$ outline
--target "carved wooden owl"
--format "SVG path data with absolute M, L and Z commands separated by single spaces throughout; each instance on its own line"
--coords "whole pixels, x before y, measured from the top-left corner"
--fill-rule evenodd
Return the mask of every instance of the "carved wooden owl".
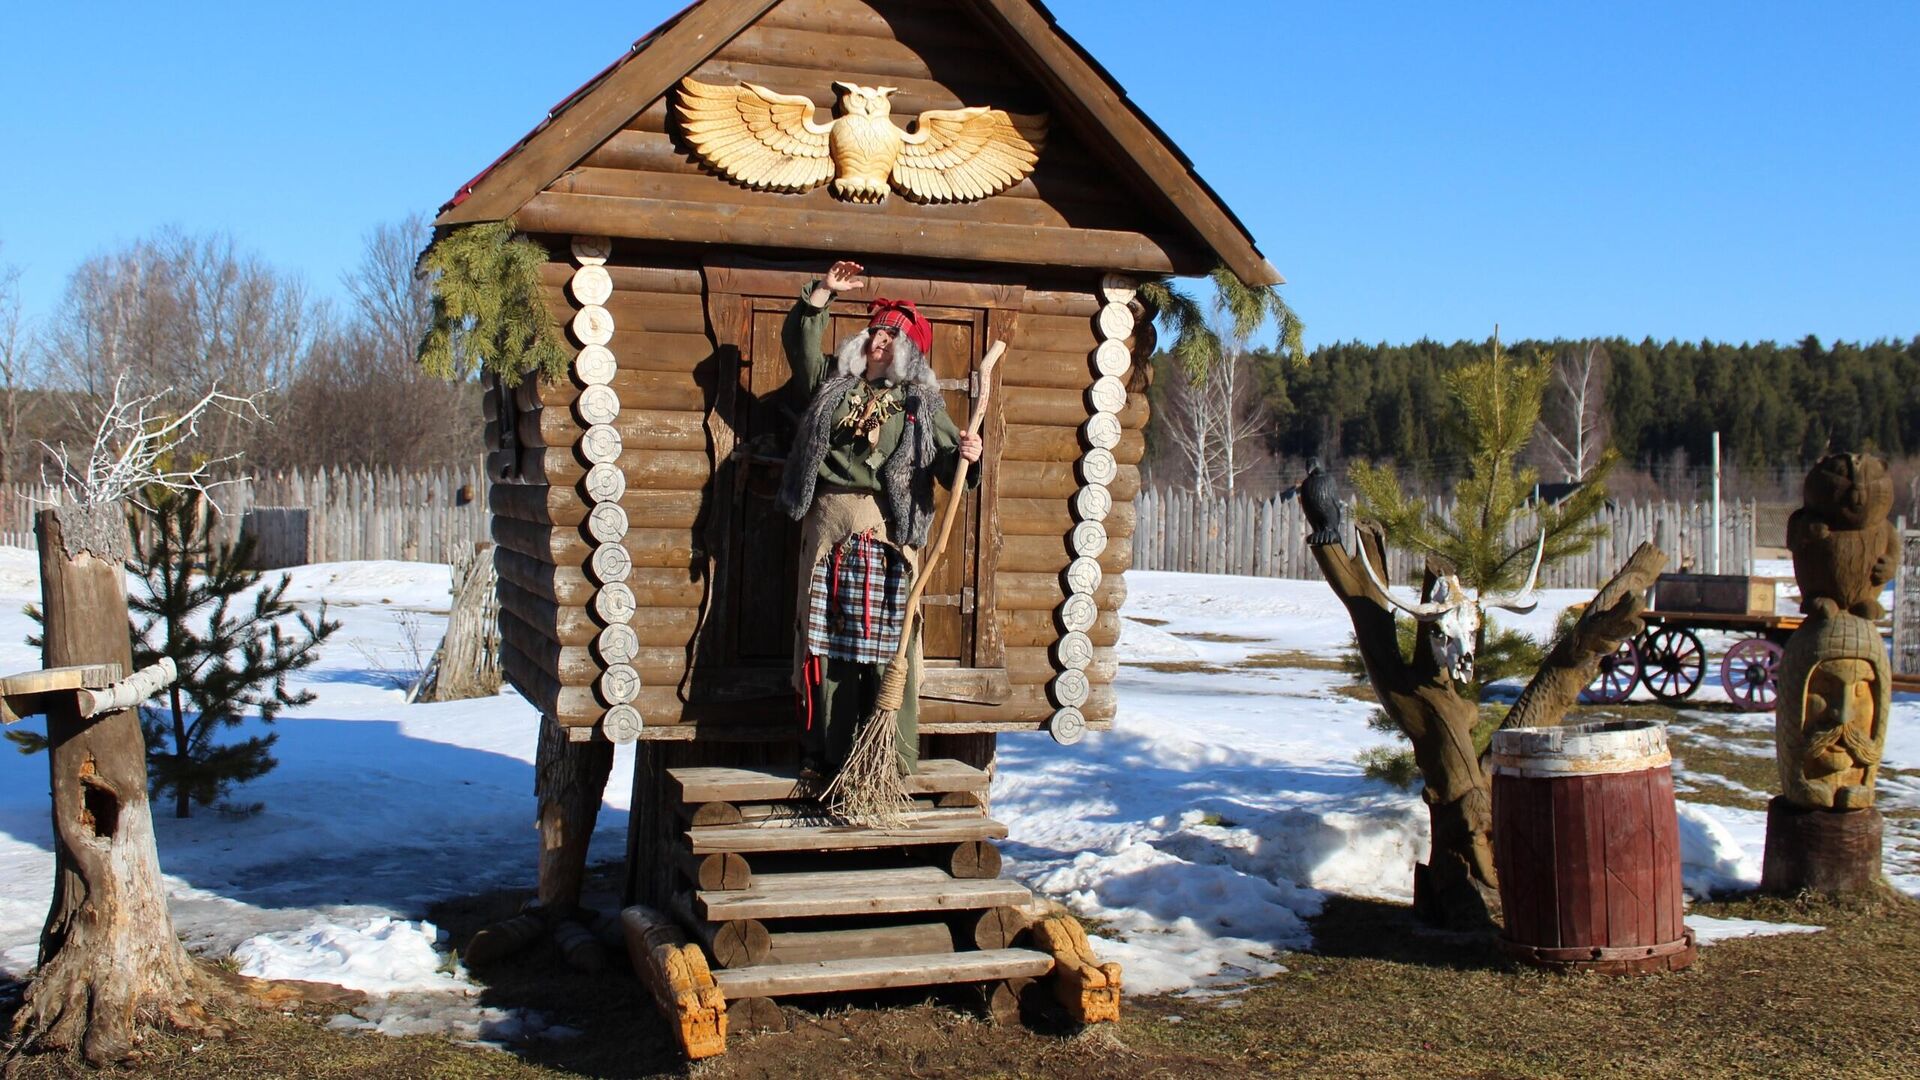
M 840 115 L 826 125 L 814 121 L 815 104 L 805 96 L 780 94 L 749 82 L 726 88 L 683 78 L 678 109 L 683 133 L 699 158 L 714 170 L 752 189 L 801 193 L 831 180 L 834 195 L 852 202 L 879 203 L 891 187 L 917 202 L 970 202 L 1002 191 L 1030 175 L 1045 139 L 1046 117 L 1013 114 L 983 106 L 923 112 L 910 130 L 904 131 L 891 120 L 890 96 L 897 89 L 836 82 Z

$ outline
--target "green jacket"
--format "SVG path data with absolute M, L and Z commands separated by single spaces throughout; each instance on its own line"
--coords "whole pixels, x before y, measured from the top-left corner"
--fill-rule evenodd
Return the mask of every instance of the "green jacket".
M 898 445 L 906 426 L 902 388 L 884 380 L 855 386 L 835 408 L 828 450 L 818 469 L 819 481 L 851 489 L 882 492 L 879 468 Z M 803 410 L 830 373 L 831 361 L 820 345 L 830 323 L 830 311 L 813 306 L 808 299 L 817 282 L 808 284 L 783 324 L 782 339 L 786 355 L 796 377 L 797 388 L 805 395 L 797 407 Z M 892 403 L 893 411 L 880 426 L 878 442 L 873 442 L 840 422 L 870 393 L 879 393 Z M 935 442 L 939 450 L 934 472 L 943 484 L 950 483 L 957 460 L 959 429 L 944 411 L 933 414 Z M 978 469 L 972 469 L 967 482 L 970 488 L 978 484 Z

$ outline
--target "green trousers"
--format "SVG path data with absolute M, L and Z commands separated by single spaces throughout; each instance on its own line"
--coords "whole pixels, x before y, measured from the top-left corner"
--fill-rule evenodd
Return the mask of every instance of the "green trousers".
M 848 755 L 860 729 L 874 711 L 874 700 L 887 665 L 828 658 L 821 659 L 821 681 L 813 689 L 812 725 L 804 734 L 806 752 L 826 765 L 830 771 L 837 771 Z M 915 646 L 910 650 L 909 673 L 903 703 L 896 719 L 898 767 L 903 776 L 916 772 L 919 755 L 917 729 L 920 662 L 917 627 Z

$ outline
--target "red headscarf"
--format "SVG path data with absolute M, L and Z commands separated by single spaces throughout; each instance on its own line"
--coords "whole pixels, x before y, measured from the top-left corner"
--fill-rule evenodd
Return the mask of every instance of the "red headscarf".
M 913 301 L 876 298 L 869 304 L 870 319 L 869 328 L 884 327 L 891 329 L 895 334 L 903 333 L 925 354 L 930 353 L 932 330 L 930 322 L 920 315 Z

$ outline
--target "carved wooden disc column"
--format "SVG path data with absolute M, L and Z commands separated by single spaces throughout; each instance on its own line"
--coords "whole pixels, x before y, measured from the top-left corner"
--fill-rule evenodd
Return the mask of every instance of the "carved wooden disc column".
M 608 346 L 616 327 L 605 305 L 613 293 L 612 277 L 604 265 L 612 250 L 609 237 L 575 236 L 571 249 L 578 267 L 567 285 L 572 296 L 581 306 L 570 326 L 581 347 L 573 363 L 573 374 L 584 387 L 573 409 L 584 430 L 576 449 L 590 468 L 580 487 L 589 508 L 585 531 L 595 546 L 586 568 L 597 586 L 589 608 L 604 627 L 595 642 L 596 661 L 601 670 L 595 688 L 608 708 L 600 723 L 603 734 L 615 743 L 633 742 L 640 735 L 644 720 L 633 704 L 642 683 L 634 662 L 640 642 L 630 624 L 636 609 L 635 596 L 626 582 L 631 573 L 631 558 L 623 544 L 631 524 L 620 500 L 625 494 L 625 478 L 618 465 L 623 442 L 615 426 L 622 408 L 612 384 L 618 363 Z
M 1099 289 L 1102 305 L 1094 320 L 1101 341 L 1090 357 L 1095 376 L 1085 395 L 1090 416 L 1080 430 L 1083 451 L 1077 470 L 1082 485 L 1070 500 L 1075 524 L 1067 540 L 1074 558 L 1064 576 L 1067 595 L 1056 614 L 1063 633 L 1052 652 L 1058 670 L 1047 690 L 1056 710 L 1048 725 L 1051 735 L 1062 744 L 1073 744 L 1084 735 L 1086 721 L 1081 709 L 1089 698 L 1090 682 L 1086 672 L 1095 652 L 1088 634 L 1099 615 L 1095 593 L 1103 580 L 1098 560 L 1109 542 L 1104 523 L 1114 505 L 1109 486 L 1118 471 L 1113 452 L 1124 432 L 1119 417 L 1128 399 L 1124 380 L 1132 367 L 1131 351 L 1126 343 L 1136 323 L 1130 305 L 1137 283 L 1121 274 L 1103 276 Z

